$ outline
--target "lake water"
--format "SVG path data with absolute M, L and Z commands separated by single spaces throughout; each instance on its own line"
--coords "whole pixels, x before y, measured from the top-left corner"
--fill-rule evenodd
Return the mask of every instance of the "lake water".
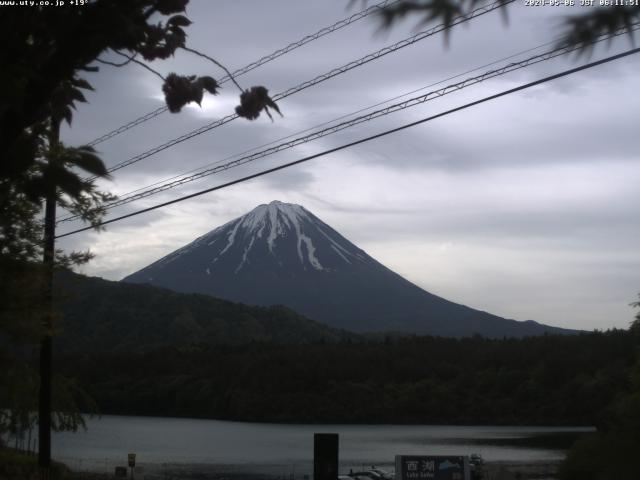
M 479 452 L 487 461 L 524 462 L 531 461 L 560 460 L 565 452 L 554 448 L 510 445 L 511 441 L 542 435 L 590 431 L 584 428 L 395 425 L 291 425 L 250 423 L 192 419 L 117 416 L 105 416 L 88 420 L 87 432 L 54 434 L 52 442 L 53 457 L 78 470 L 105 472 L 112 472 L 115 465 L 126 465 L 128 452 L 137 453 L 137 463 L 145 473 L 183 465 L 197 466 L 211 470 L 280 474 L 305 474 L 312 471 L 313 451 L 313 433 L 339 433 L 339 451 L 341 471 L 373 465 L 387 467 L 391 470 L 395 454 L 466 455 Z

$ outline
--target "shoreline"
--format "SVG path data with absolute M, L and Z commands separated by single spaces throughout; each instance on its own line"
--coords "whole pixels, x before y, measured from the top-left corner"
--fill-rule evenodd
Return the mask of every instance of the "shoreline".
M 134 470 L 135 478 L 146 480 L 164 480 L 174 478 L 182 480 L 310 480 L 312 475 L 308 468 L 301 468 L 296 471 L 284 465 L 263 466 L 220 464 L 180 463 L 165 463 L 163 464 L 146 464 Z M 547 460 L 491 461 L 485 463 L 483 480 L 557 480 L 557 471 L 562 460 L 545 459 Z M 0 451 L 5 457 L 6 464 L 0 471 L 0 477 L 4 480 L 13 480 L 38 479 L 37 460 L 34 455 L 25 455 L 6 448 Z M 56 473 L 52 478 L 63 478 L 67 480 L 111 480 L 115 477 L 113 471 L 96 472 L 81 471 L 61 462 L 54 462 Z M 346 474 L 348 467 L 342 467 L 342 474 Z
M 308 473 L 284 473 L 278 474 L 273 471 L 251 471 L 251 467 L 214 464 L 176 464 L 159 465 L 149 468 L 149 466 L 135 473 L 136 478 L 147 480 L 163 480 L 169 478 L 178 478 L 182 480 L 312 480 L 312 475 Z M 494 461 L 485 463 L 483 480 L 557 480 L 558 468 L 562 460 L 546 460 L 534 461 L 524 460 L 522 461 Z M 114 478 L 112 474 L 84 472 L 75 472 L 71 471 L 71 480 L 110 480 Z
M 510 461 L 503 461 L 487 462 L 485 465 L 485 475 L 484 480 L 558 480 L 558 470 L 562 460 L 549 460 L 545 461 L 522 461 L 518 462 Z

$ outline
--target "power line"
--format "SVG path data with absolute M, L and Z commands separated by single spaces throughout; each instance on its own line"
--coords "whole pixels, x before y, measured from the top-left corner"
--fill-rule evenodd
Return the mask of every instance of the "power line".
M 85 144 L 89 146 L 94 146 L 118 135 L 130 129 L 155 117 L 167 111 L 169 109 L 164 105 L 132 121 L 97 138 Z
M 420 32 L 412 36 L 353 61 L 291 88 L 272 97 L 274 101 L 278 101 L 307 88 L 311 87 L 377 59 L 448 29 L 482 15 L 503 7 L 516 0 L 498 0 L 488 5 L 480 7 L 467 14 L 457 17 L 449 24 L 442 24 Z M 109 173 L 119 170 L 149 157 L 180 143 L 225 124 L 237 118 L 238 114 L 230 114 L 218 120 L 203 126 L 146 151 L 108 168 Z
M 137 192 L 174 180 L 189 174 L 203 169 L 241 156 L 295 136 L 321 127 L 382 105 L 409 95 L 460 77 L 464 75 L 499 63 L 529 52 L 557 43 L 557 41 L 553 40 L 532 48 L 527 49 L 500 59 L 432 83 L 428 85 L 360 109 L 314 126 L 308 128 L 238 153 L 229 156 L 214 162 L 208 164 L 151 184 L 128 192 L 124 196 L 117 200 L 117 204 L 110 203 L 105 207 L 108 209 L 121 205 L 121 201 L 127 199 Z M 75 220 L 81 216 L 80 215 L 69 215 L 60 219 L 58 223 Z M 149 195 L 144 195 L 138 198 L 145 197 Z
M 188 176 L 184 174 L 176 176 L 177 180 L 155 183 L 145 190 L 139 189 L 106 205 L 102 208 L 110 209 L 130 203 L 135 201 L 235 167 L 240 166 L 279 152 L 335 133 L 359 124 L 399 111 L 416 106 L 429 101 L 496 77 L 576 51 L 580 46 L 568 46 L 551 50 L 528 58 L 519 62 L 514 62 L 502 67 L 442 88 L 386 107 L 311 133 L 257 152 L 245 155 L 221 165 L 211 167 Z M 627 33 L 626 27 L 610 35 L 602 35 L 590 45 Z M 80 215 L 72 215 L 59 220 L 62 222 L 77 219 Z M 237 157 L 244 154 L 238 154 L 229 158 Z M 215 163 L 220 164 L 223 160 Z
M 129 191 L 123 195 L 127 197 L 132 194 L 181 177 L 224 162 L 288 139 L 300 134 L 305 133 L 347 118 L 393 101 L 444 83 L 477 71 L 497 64 L 536 50 L 558 43 L 556 39 L 508 56 L 457 74 L 427 85 L 362 108 L 310 127 L 305 129 L 268 142 L 237 153 L 216 161 L 205 164 L 187 171 L 136 189 Z
M 56 238 L 61 238 L 126 219 L 180 202 L 256 178 L 333 153 L 354 146 L 395 133 L 400 131 L 492 100 L 538 85 L 628 56 L 640 52 L 640 47 L 574 68 L 531 82 L 501 92 L 425 118 L 351 142 L 279 166 L 268 169 L 213 187 L 180 197 L 112 219 L 103 221 L 96 225 L 82 228 L 56 236 Z
M 221 85 L 236 77 L 240 76 L 282 56 L 304 45 L 345 27 L 382 9 L 397 2 L 399 0 L 385 0 L 377 4 L 369 7 L 320 30 L 269 54 L 235 71 L 230 75 L 226 75 L 217 82 Z M 156 109 L 87 143 L 88 146 L 94 146 L 118 135 L 167 111 L 166 105 Z

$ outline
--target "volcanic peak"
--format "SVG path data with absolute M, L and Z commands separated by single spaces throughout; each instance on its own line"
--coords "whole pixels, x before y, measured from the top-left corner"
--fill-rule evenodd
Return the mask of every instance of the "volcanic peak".
M 262 242 L 272 256 L 277 257 L 275 249 L 279 242 L 288 239 L 294 242 L 298 259 L 303 265 L 307 264 L 317 271 L 330 270 L 322 264 L 317 252 L 318 242 L 327 242 L 335 254 L 346 263 L 350 264 L 354 261 L 364 262 L 366 258 L 359 249 L 354 249 L 321 221 L 302 206 L 274 200 L 268 204 L 261 204 L 246 214 L 227 223 L 198 238 L 191 243 L 160 260 L 159 264 L 168 264 L 198 247 L 211 246 L 215 256 L 209 260 L 211 264 L 215 264 L 235 245 L 241 246 L 242 254 L 234 273 L 238 273 L 249 261 L 249 253 Z

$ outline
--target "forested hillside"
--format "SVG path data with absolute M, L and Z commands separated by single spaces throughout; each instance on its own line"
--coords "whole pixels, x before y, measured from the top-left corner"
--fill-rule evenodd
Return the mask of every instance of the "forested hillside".
M 345 342 L 332 344 L 280 345 L 254 343 L 250 345 L 186 349 L 168 348 L 142 353 L 117 352 L 66 356 L 58 360 L 58 366 L 66 375 L 75 376 L 96 400 L 104 413 L 185 416 L 258 421 L 299 422 L 362 422 L 533 425 L 595 425 L 606 405 L 627 391 L 635 350 L 633 337 L 626 330 L 573 336 L 547 336 L 524 339 L 491 340 L 480 338 L 455 339 L 419 337 L 364 343 Z
M 310 320 L 283 306 L 259 307 L 243 305 L 198 294 L 183 294 L 152 286 L 127 284 L 61 271 L 57 276 L 56 307 L 60 315 L 54 345 L 57 351 L 69 353 L 122 351 L 127 352 L 142 352 L 168 346 L 187 348 L 193 345 L 237 345 L 256 341 L 282 343 L 334 342 L 359 338 L 354 334 Z

